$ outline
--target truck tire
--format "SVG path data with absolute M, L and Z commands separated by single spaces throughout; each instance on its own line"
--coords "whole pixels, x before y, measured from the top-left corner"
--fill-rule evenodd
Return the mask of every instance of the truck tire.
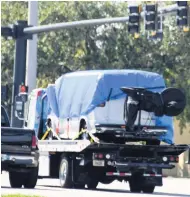
M 103 184 L 110 184 L 115 180 L 113 178 L 107 177 L 103 177 L 99 182 Z
M 11 171 L 9 173 L 9 178 L 10 184 L 12 188 L 21 188 L 23 184 L 24 180 L 24 178 L 23 173 L 19 172 Z
M 130 192 L 131 191 L 133 193 L 140 193 L 141 191 L 141 185 L 138 184 L 138 182 L 135 182 L 133 179 L 129 181 Z
M 31 172 L 26 173 L 24 184 L 24 187 L 27 188 L 34 188 L 36 185 L 38 178 L 38 167 L 34 167 L 36 168 L 33 168 L 29 171 Z
M 98 181 L 96 180 L 91 179 L 87 184 L 88 189 L 96 189 L 96 188 L 98 185 Z
M 68 157 L 64 156 L 61 157 L 59 172 L 59 176 L 60 184 L 62 188 L 72 188 L 73 186 L 71 174 L 71 161 Z
M 74 184 L 74 188 L 79 189 L 84 189 L 85 188 L 85 184 L 81 184 L 83 183 L 79 184 Z
M 142 187 L 142 191 L 145 193 L 153 193 L 155 188 L 155 186 L 153 185 L 146 185 Z

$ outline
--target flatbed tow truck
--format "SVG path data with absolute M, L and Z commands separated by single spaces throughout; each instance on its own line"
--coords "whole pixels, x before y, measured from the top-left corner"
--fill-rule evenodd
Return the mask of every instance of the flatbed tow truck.
M 162 186 L 162 177 L 164 176 L 161 169 L 171 169 L 175 167 L 173 163 L 177 163 L 179 159 L 178 156 L 189 148 L 187 145 L 148 145 L 118 144 L 99 142 L 91 142 L 87 140 L 75 140 L 71 141 L 63 140 L 40 140 L 38 143 L 39 150 L 43 156 L 40 161 L 39 172 L 44 168 L 44 161 L 50 167 L 46 170 L 46 174 L 39 176 L 39 178 L 59 178 L 61 187 L 70 188 L 84 188 L 86 184 L 89 189 L 95 189 L 99 183 L 108 184 L 115 180 L 122 181 L 129 181 L 130 189 L 131 192 L 138 192 L 153 193 L 155 186 Z
M 31 94 L 33 99 L 29 100 L 29 116 L 28 126 L 32 121 L 32 128 L 34 128 L 38 141 L 37 146 L 40 155 L 39 160 L 39 169 L 38 178 L 54 178 L 60 180 L 60 186 L 64 188 L 84 188 L 95 189 L 99 182 L 105 184 L 111 184 L 114 180 L 123 181 L 129 181 L 130 191 L 138 193 L 142 192 L 147 193 L 153 193 L 156 186 L 163 186 L 162 180 L 164 175 L 162 169 L 171 169 L 175 167 L 174 163 L 178 163 L 180 154 L 188 150 L 190 146 L 183 144 L 179 145 L 169 144 L 165 145 L 161 144 L 160 136 L 167 132 L 166 126 L 162 125 L 150 126 L 152 125 L 141 124 L 141 110 L 146 110 L 154 113 L 159 116 L 167 115 L 171 116 L 175 116 L 182 112 L 185 106 L 184 96 L 180 90 L 171 88 L 165 89 L 160 93 L 156 93 L 148 91 L 143 88 L 121 88 L 124 92 L 128 91 L 124 107 L 124 114 L 128 114 L 126 119 L 124 115 L 125 124 L 103 124 L 95 125 L 96 133 L 81 124 L 79 128 L 75 132 L 77 136 L 74 138 L 62 138 L 60 133 L 56 131 L 56 127 L 53 127 L 53 119 L 46 115 L 47 109 L 45 102 L 46 95 L 41 94 L 40 90 L 34 90 L 35 94 Z M 139 110 L 138 125 L 133 124 Z M 132 101 L 129 99 L 131 92 L 135 94 L 130 97 L 134 97 Z M 87 138 L 81 138 L 83 133 L 87 134 Z M 180 104 L 180 108 L 176 107 L 177 104 Z M 54 95 L 50 93 L 49 98 Z M 70 88 L 69 85 L 64 88 Z M 65 95 L 73 95 L 71 94 L 62 94 Z M 102 129 L 104 131 L 102 136 Z M 61 108 L 63 105 L 59 105 Z

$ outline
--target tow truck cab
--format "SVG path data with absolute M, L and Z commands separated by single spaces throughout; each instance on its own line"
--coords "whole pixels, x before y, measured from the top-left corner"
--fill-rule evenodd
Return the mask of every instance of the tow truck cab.
M 46 94 L 45 89 L 40 88 L 38 89 L 34 89 L 29 96 L 28 100 L 27 105 L 28 110 L 27 110 L 25 127 L 29 129 L 34 129 L 36 134 L 36 137 L 37 135 L 40 140 L 42 135 L 46 130 L 46 126 L 45 126 L 47 119 L 47 109 L 48 111 L 47 102 L 47 98 Z

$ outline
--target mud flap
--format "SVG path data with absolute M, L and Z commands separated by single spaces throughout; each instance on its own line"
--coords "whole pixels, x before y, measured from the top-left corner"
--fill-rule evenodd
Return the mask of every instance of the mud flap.
M 39 163 L 39 176 L 50 176 L 50 159 L 49 152 L 40 152 Z
M 162 186 L 163 185 L 162 178 L 163 177 L 144 177 L 144 181 L 143 181 L 145 185 Z

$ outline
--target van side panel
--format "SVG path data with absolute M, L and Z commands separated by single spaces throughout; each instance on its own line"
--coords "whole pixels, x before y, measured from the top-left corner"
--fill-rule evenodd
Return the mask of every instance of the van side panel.
M 125 98 L 121 98 L 119 99 L 113 100 L 106 102 L 106 108 L 98 107 L 94 110 L 96 123 L 101 124 L 117 124 L 121 125 L 125 124 L 124 119 L 124 106 Z M 155 117 L 153 113 L 149 113 L 144 111 L 141 111 L 141 124 L 144 125 L 155 126 Z M 136 126 L 138 123 L 138 115 L 137 118 L 135 122 Z

